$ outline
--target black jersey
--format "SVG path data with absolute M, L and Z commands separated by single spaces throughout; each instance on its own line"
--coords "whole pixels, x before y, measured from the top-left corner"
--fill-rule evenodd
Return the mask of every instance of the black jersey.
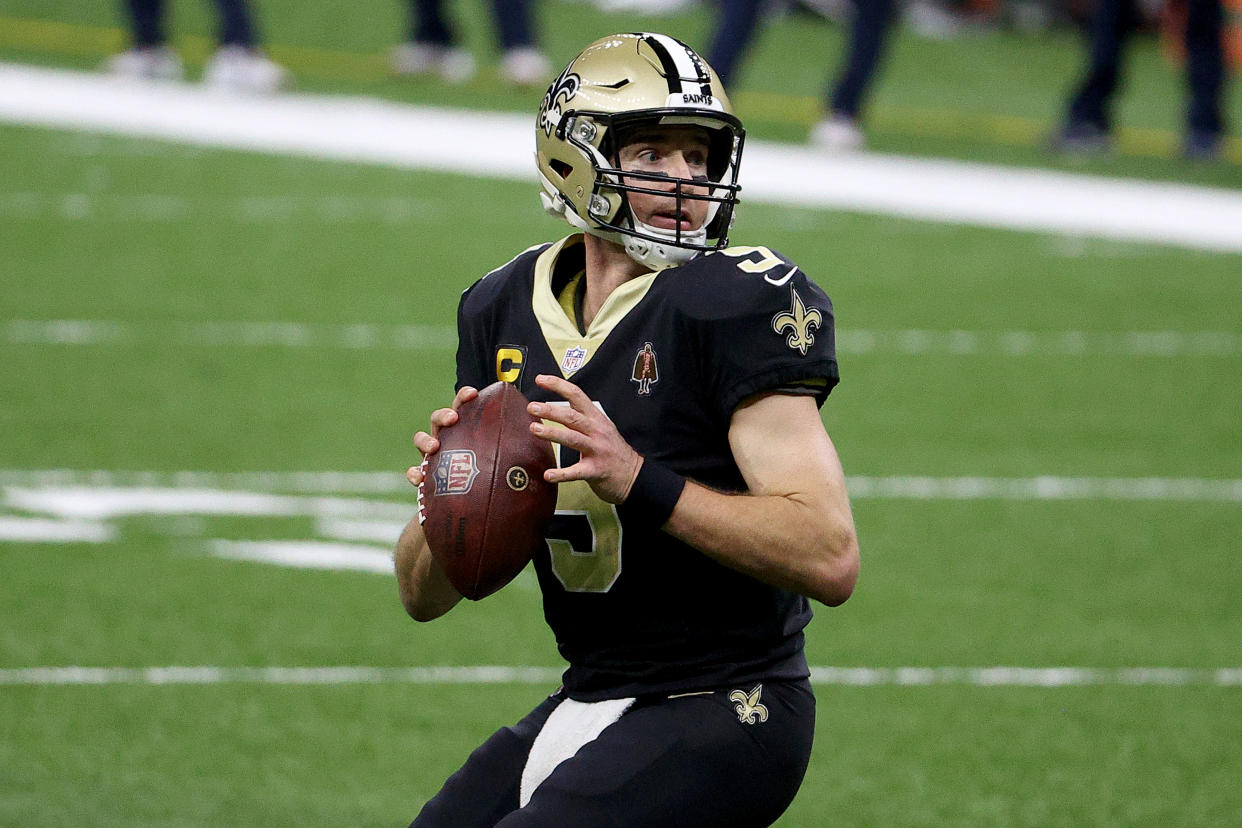
M 531 400 L 560 401 L 533 383 L 537 373 L 560 374 L 576 384 L 605 411 L 635 451 L 719 492 L 744 492 L 747 488 L 730 452 L 728 433 L 732 412 L 741 401 L 760 391 L 783 388 L 811 389 L 821 404 L 837 381 L 832 310 L 828 297 L 791 262 L 766 248 L 736 247 L 696 258 L 685 265 L 632 279 L 613 291 L 584 334 L 557 301 L 552 283 L 561 267 L 582 268 L 581 235 L 530 249 L 467 289 L 459 306 L 458 386 L 483 387 L 499 379 L 515 383 Z M 803 678 L 808 674 L 801 632 L 812 616 L 808 600 L 727 568 L 620 507 L 599 500 L 584 480 L 559 484 L 557 515 L 548 533 L 548 546 L 535 559 L 547 620 L 569 665 L 564 678 L 567 695 L 582 701 L 740 685 L 750 681 Z M 573 450 L 557 446 L 558 464 L 566 467 L 579 459 Z

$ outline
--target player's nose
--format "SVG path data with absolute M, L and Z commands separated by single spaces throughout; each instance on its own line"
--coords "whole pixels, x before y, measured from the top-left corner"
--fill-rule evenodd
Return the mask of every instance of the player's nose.
M 671 177 L 687 179 L 693 177 L 693 170 L 684 153 L 679 151 L 670 153 L 667 157 L 664 171 Z

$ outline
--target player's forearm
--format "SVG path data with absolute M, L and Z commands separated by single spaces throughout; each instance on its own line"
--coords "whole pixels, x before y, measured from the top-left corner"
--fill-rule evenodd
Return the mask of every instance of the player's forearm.
M 409 615 L 417 621 L 430 621 L 449 611 L 462 597 L 449 581 L 432 556 L 420 526 L 416 518 L 408 524 L 399 539 L 394 554 L 394 563 L 402 604 Z
M 859 551 L 853 520 L 846 503 L 833 504 L 830 498 L 796 495 L 727 495 L 688 481 L 664 530 L 723 564 L 759 580 L 807 596 L 833 607 L 844 602 L 851 594 L 858 577 Z

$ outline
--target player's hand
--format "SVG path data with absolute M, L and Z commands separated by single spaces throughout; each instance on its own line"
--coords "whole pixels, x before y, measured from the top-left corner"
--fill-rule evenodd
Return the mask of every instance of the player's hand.
M 465 403 L 478 397 L 478 390 L 469 386 L 463 386 L 456 394 L 450 407 L 437 409 L 432 412 L 430 419 L 431 428 L 430 433 L 421 430 L 414 435 L 413 442 L 424 458 L 439 449 L 438 433 L 444 428 L 454 425 L 459 419 L 458 409 Z M 406 472 L 407 480 L 414 486 L 419 486 L 423 479 L 423 465 L 409 467 Z
M 575 480 L 586 480 L 599 498 L 610 503 L 620 503 L 625 500 L 642 463 L 642 458 L 620 434 L 615 425 L 578 386 L 560 377 L 549 375 L 538 375 L 534 380 L 539 386 L 560 396 L 568 402 L 569 406 L 535 402 L 528 404 L 528 411 L 531 415 L 560 425 L 531 424 L 532 434 L 578 451 L 580 460 L 569 467 L 548 469 L 544 475 L 545 480 L 557 483 Z

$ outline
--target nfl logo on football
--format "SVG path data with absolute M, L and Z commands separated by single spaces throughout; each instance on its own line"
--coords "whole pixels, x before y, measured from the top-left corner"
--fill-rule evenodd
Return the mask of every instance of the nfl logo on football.
M 468 450 L 451 450 L 441 454 L 433 473 L 437 495 L 448 494 L 464 494 L 470 491 L 473 481 L 479 473 L 474 453 Z
M 567 374 L 575 372 L 583 366 L 587 355 L 587 351 L 586 347 L 576 346 L 571 348 L 566 352 L 561 364 L 562 371 Z

